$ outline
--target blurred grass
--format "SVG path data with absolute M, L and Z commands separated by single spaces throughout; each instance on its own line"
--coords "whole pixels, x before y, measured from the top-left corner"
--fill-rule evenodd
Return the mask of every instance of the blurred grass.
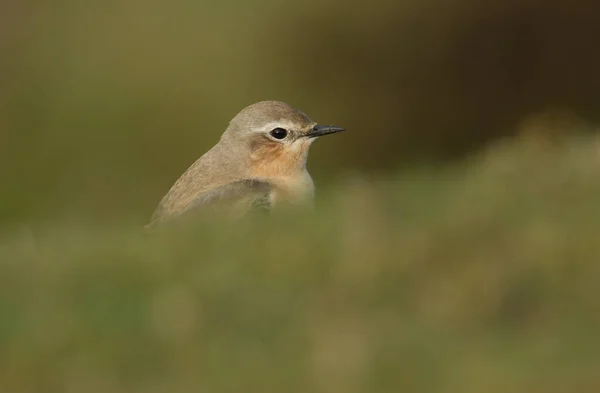
M 46 4 L 8 0 L 0 5 L 0 392 L 16 392 L 342 392 L 597 392 L 600 388 L 598 261 L 600 144 L 597 138 L 570 135 L 594 132 L 598 118 L 598 5 L 528 0 L 516 2 L 440 1 L 376 2 L 368 6 L 350 1 L 287 3 L 264 0 L 254 2 L 58 1 Z M 215 142 L 233 115 L 247 104 L 264 99 L 280 99 L 303 110 L 316 121 L 346 126 L 348 134 L 317 142 L 307 165 L 318 186 L 316 214 L 291 211 L 232 224 L 212 219 L 153 234 L 142 234 L 141 227 L 176 177 Z M 495 143 L 477 154 L 477 149 L 504 134 L 519 134 L 515 140 Z M 472 152 L 464 161 L 439 163 Z M 431 166 L 414 167 L 413 162 L 429 162 Z
M 283 211 L 266 219 L 250 219 L 235 223 L 217 221 L 200 222 L 147 235 L 129 221 L 93 227 L 58 221 L 36 229 L 37 246 L 35 250 L 20 236 L 5 235 L 0 246 L 0 391 L 13 392 L 318 392 L 594 392 L 600 389 L 599 291 L 600 229 L 599 139 L 585 137 L 541 148 L 535 139 L 498 143 L 454 166 L 415 169 L 370 181 L 357 175 L 328 188 L 320 187 L 316 212 Z

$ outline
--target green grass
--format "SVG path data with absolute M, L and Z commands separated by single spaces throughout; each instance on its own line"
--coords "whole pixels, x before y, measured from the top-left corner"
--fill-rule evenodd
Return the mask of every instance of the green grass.
M 546 150 L 531 144 L 502 143 L 455 167 L 419 169 L 372 181 L 352 177 L 320 193 L 315 213 L 292 211 L 233 223 L 207 220 L 148 235 L 131 223 L 94 227 L 56 222 L 36 229 L 37 247 L 33 249 L 22 235 L 6 235 L 0 244 L 0 392 L 346 392 L 588 392 L 599 391 L 600 329 L 600 202 L 600 145 L 596 139 L 583 139 Z

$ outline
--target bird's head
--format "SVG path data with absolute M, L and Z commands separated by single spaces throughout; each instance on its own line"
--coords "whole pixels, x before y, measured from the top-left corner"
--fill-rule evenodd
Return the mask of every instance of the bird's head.
M 319 125 L 303 113 L 285 103 L 277 101 L 262 101 L 246 107 L 233 118 L 228 128 L 223 135 L 222 139 L 241 148 L 249 154 L 249 169 L 258 177 L 264 178 L 290 176 L 305 169 L 307 157 L 310 146 L 318 137 L 344 131 L 342 127 L 326 125 Z

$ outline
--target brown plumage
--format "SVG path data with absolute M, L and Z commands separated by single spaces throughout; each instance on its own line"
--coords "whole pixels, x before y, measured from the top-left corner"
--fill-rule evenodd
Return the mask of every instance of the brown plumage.
M 243 215 L 257 205 L 269 208 L 282 201 L 301 203 L 312 200 L 314 189 L 312 180 L 306 169 L 306 161 L 310 145 L 317 137 L 341 131 L 340 127 L 318 125 L 300 111 L 282 102 L 274 101 L 264 101 L 246 107 L 234 117 L 216 145 L 197 160 L 175 183 L 159 204 L 151 220 L 150 226 L 205 208 L 217 208 L 224 207 L 237 216 Z

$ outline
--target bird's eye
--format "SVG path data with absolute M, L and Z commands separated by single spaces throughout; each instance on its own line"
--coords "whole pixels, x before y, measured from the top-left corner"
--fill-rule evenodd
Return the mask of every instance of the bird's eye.
M 279 140 L 283 139 L 288 135 L 288 131 L 282 128 L 276 128 L 271 131 L 270 130 L 270 135 L 274 138 Z

